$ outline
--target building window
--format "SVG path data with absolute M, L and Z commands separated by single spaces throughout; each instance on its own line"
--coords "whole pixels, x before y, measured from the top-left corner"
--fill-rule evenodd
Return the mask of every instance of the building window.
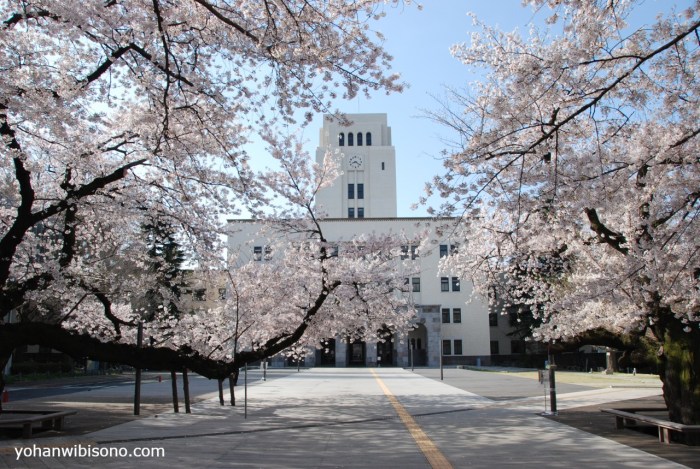
M 461 308 L 454 308 L 453 311 L 453 323 L 460 323 L 462 322 L 461 313 Z
M 360 218 L 364 218 L 364 209 L 363 207 L 359 207 L 357 210 L 357 217 Z
M 355 188 L 354 184 L 350 183 L 349 185 L 348 183 L 348 199 L 354 199 L 355 195 L 355 193 L 354 188 Z
M 218 288 L 219 301 L 220 300 L 225 300 L 227 296 L 226 293 L 226 288 Z
M 381 169 L 384 170 L 385 170 L 385 164 L 383 161 L 381 164 Z
M 441 292 L 449 292 L 449 278 L 447 277 L 441 277 Z
M 409 249 L 410 251 L 410 256 L 411 260 L 415 260 L 415 259 L 420 256 L 418 255 L 417 246 L 407 245 L 402 245 L 401 248 L 401 260 L 405 260 L 409 258 Z
M 463 351 L 462 350 L 462 340 L 454 340 L 454 355 L 462 355 Z
M 439 247 L 439 256 L 440 258 L 455 254 L 457 253 L 457 245 L 451 245 L 441 244 Z
M 364 184 L 362 183 L 358 183 L 357 186 L 357 198 L 360 199 L 364 199 Z
M 499 353 L 499 342 L 497 341 L 490 341 L 490 347 L 491 355 L 498 355 Z
M 372 144 L 372 136 L 370 132 L 366 132 L 366 144 L 367 146 L 371 146 Z
M 272 259 L 272 250 L 270 246 L 254 246 L 253 253 L 253 258 L 255 261 L 268 260 Z M 262 256 L 264 251 L 264 257 Z
M 443 355 L 451 355 L 452 353 L 451 341 L 449 340 L 443 340 L 442 343 L 442 351 Z
M 420 292 L 421 287 L 420 282 L 420 277 L 413 277 L 412 280 L 412 291 L 415 292 Z
M 348 208 L 348 218 L 355 218 L 355 209 L 351 207 L 352 208 Z
M 348 134 L 348 146 L 353 146 L 354 144 L 354 134 L 350 132 Z
M 444 324 L 450 323 L 450 309 L 448 308 L 444 308 L 441 310 L 442 314 L 442 323 L 446 323 Z
M 441 277 L 441 292 L 450 292 L 450 277 Z M 451 277 L 452 292 L 460 292 L 460 282 L 458 277 Z
M 517 311 L 510 311 L 512 312 L 508 312 L 508 317 L 509 325 L 512 327 L 517 327 L 519 322 L 518 313 Z
M 362 146 L 363 142 L 363 136 L 361 132 L 358 132 L 357 137 L 357 144 L 358 146 Z
M 193 292 L 193 300 L 196 301 L 206 301 L 206 289 L 202 288 L 198 289 L 194 289 Z
M 493 313 L 489 313 L 489 326 L 493 327 L 497 327 L 498 325 L 498 315 L 499 314 L 491 312 Z
M 344 146 L 345 142 L 345 137 L 344 133 L 340 132 L 338 136 L 338 145 L 340 146 Z

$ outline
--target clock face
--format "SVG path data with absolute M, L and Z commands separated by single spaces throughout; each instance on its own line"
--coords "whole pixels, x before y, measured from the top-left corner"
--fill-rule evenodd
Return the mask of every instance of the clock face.
M 355 155 L 351 157 L 350 158 L 348 163 L 351 168 L 355 168 L 355 169 L 359 168 L 362 164 L 362 158 L 359 156 Z

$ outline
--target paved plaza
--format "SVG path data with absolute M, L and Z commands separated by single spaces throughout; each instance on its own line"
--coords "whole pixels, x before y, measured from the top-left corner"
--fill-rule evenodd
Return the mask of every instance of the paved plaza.
M 239 406 L 220 406 L 215 392 L 193 406 L 193 414 L 162 413 L 79 436 L 54 436 L 29 440 L 13 439 L 0 440 L 0 467 L 60 468 L 71 467 L 153 467 L 338 468 L 536 467 L 559 468 L 593 467 L 606 468 L 668 468 L 684 466 L 539 415 L 544 411 L 543 386 L 534 378 L 447 368 L 442 382 L 437 369 L 409 370 L 397 368 L 313 368 L 248 387 L 247 407 L 243 405 L 243 386 L 236 387 Z M 659 387 L 634 386 L 598 387 L 560 383 L 557 407 L 562 410 L 660 395 Z M 154 450 L 163 451 L 164 457 L 37 457 L 46 448 L 69 448 L 105 452 L 110 448 L 129 454 Z

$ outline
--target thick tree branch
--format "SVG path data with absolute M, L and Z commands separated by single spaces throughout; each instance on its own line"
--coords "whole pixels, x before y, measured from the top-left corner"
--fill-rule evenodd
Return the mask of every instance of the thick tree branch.
M 147 347 L 139 348 L 132 344 L 113 342 L 104 342 L 88 335 L 69 331 L 57 325 L 31 322 L 4 324 L 0 329 L 0 342 L 2 350 L 12 350 L 23 345 L 41 344 L 63 352 L 77 359 L 88 357 L 110 363 L 120 363 L 136 367 L 167 370 L 181 370 L 186 368 L 210 379 L 225 378 L 239 367 L 230 362 L 208 359 L 196 352 L 178 351 L 163 347 Z
M 146 159 L 141 159 L 128 163 L 116 169 L 112 173 L 94 179 L 89 183 L 81 186 L 75 190 L 69 192 L 65 198 L 56 203 L 49 206 L 44 209 L 33 214 L 34 223 L 38 222 L 65 210 L 71 205 L 71 201 L 79 200 L 97 193 L 100 189 L 104 188 L 110 184 L 124 178 L 129 170 L 146 162 Z
M 621 234 L 613 231 L 608 228 L 601 222 L 595 209 L 589 208 L 585 208 L 584 211 L 588 218 L 591 229 L 595 232 L 600 243 L 607 244 L 622 254 L 627 255 L 629 251 L 628 247 L 624 247 L 627 241 L 625 237 Z
M 48 18 L 56 20 L 61 18 L 57 15 L 53 14 L 47 10 L 41 9 L 33 12 L 15 13 L 2 23 L 5 28 L 12 27 L 23 21 L 30 19 L 44 18 Z
M 340 285 L 341 281 L 334 281 L 318 295 L 315 302 L 307 311 L 302 321 L 293 332 L 274 337 L 265 342 L 261 347 L 255 350 L 240 352 L 237 357 L 239 363 L 248 363 L 272 356 L 288 348 L 298 342 L 308 328 L 313 318 L 321 308 L 332 291 Z
M 35 193 L 31 183 L 31 172 L 26 169 L 21 153 L 21 147 L 16 138 L 15 132 L 8 123 L 7 108 L 4 104 L 0 104 L 0 135 L 4 140 L 8 141 L 7 146 L 11 154 L 14 154 L 13 161 L 15 169 L 15 178 L 19 186 L 20 203 L 17 209 L 17 214 L 9 230 L 0 240 L 0 285 L 4 285 L 9 277 L 9 269 L 17 248 L 22 241 L 26 232 L 32 225 L 32 209 L 35 198 Z

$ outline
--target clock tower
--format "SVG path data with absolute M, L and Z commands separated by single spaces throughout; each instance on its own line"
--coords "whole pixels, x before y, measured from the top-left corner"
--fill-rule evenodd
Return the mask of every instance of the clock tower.
M 387 114 L 346 114 L 350 125 L 343 125 L 330 116 L 324 116 L 324 122 L 320 134 L 320 143 L 316 152 L 316 161 L 321 165 L 326 152 L 340 152 L 342 157 L 341 164 L 342 175 L 329 187 L 322 190 L 318 195 L 316 202 L 317 209 L 327 218 L 396 218 L 397 212 L 395 150 L 391 143 L 391 129 L 387 126 Z

